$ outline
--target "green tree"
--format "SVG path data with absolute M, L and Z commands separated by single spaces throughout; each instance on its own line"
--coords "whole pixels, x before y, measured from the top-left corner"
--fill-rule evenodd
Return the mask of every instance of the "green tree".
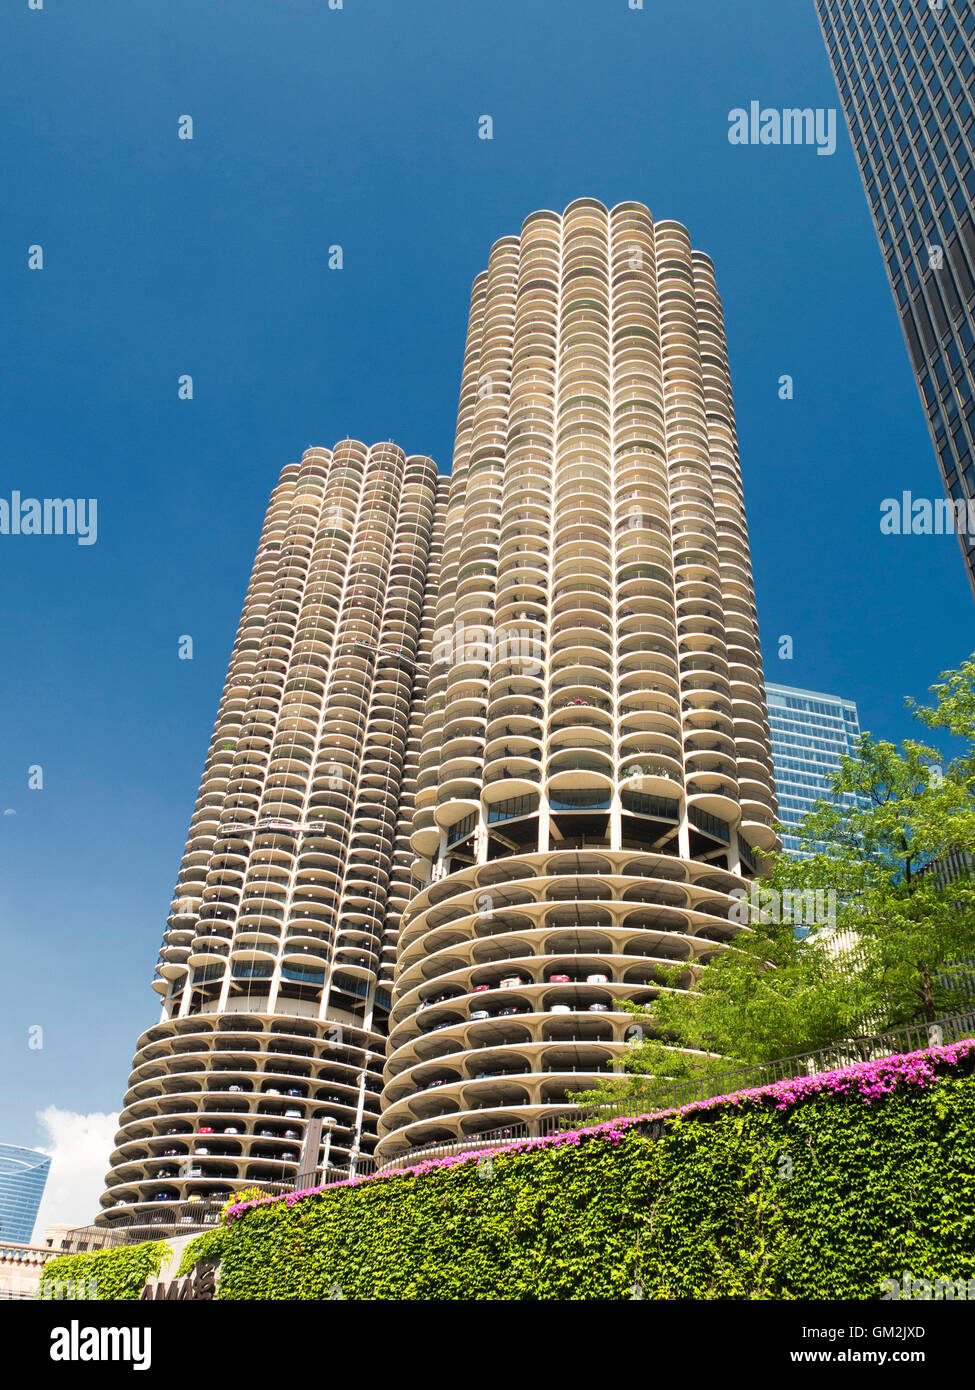
M 971 1007 L 966 962 L 975 958 L 975 879 L 967 873 L 950 877 L 938 871 L 950 854 L 975 853 L 975 661 L 969 660 L 931 687 L 936 701 L 930 709 L 909 703 L 920 722 L 964 740 L 958 755 L 948 760 L 936 749 L 908 739 L 900 747 L 863 735 L 832 778 L 830 797 L 814 805 L 797 830 L 804 858 L 782 853 L 762 856 L 763 877 L 741 905 L 740 929 L 729 949 L 714 952 L 694 978 L 687 966 L 663 967 L 657 972 L 661 987 L 651 1005 L 629 1005 L 639 1031 L 617 1077 L 583 1097 L 591 1102 L 627 1094 L 662 1095 L 672 1081 L 691 1079 L 742 1064 L 782 1058 L 823 1047 L 865 1031 L 878 1031 L 916 1020 L 926 1021 Z

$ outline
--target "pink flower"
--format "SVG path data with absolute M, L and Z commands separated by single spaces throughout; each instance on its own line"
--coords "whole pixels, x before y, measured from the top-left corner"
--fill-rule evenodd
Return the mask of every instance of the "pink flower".
M 937 1082 L 939 1070 L 956 1066 L 975 1055 L 975 1039 L 965 1039 L 956 1043 L 854 1064 L 844 1068 L 791 1079 L 633 1117 L 620 1117 L 592 1126 L 463 1153 L 427 1159 L 413 1166 L 349 1179 L 299 1191 L 242 1202 L 227 1209 L 225 1218 L 228 1223 L 253 1208 L 283 1201 L 289 1208 L 304 1198 L 339 1188 L 398 1177 L 418 1177 L 432 1171 L 501 1155 L 518 1154 L 567 1145 L 577 1146 L 585 1139 L 605 1137 L 616 1147 L 632 1128 L 649 1122 L 676 1118 L 726 1106 L 759 1105 L 771 1101 L 776 1109 L 783 1110 L 818 1095 L 859 1096 L 867 1105 L 896 1091 L 900 1086 L 917 1086 L 920 1090 Z

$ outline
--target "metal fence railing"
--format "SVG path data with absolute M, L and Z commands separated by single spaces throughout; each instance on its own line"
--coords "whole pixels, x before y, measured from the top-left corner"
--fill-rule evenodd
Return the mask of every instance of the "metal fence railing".
M 162 1209 L 154 1212 L 148 1204 L 141 1205 L 134 1210 L 117 1214 L 109 1210 L 105 1224 L 73 1228 L 69 1234 L 71 1252 L 174 1238 L 183 1235 L 199 1233 L 219 1225 L 221 1208 L 232 1198 L 230 1193 L 217 1200 L 196 1199 L 178 1203 L 167 1201 Z M 247 1188 L 259 1186 L 265 1195 L 280 1195 L 293 1190 L 294 1184 L 266 1184 L 246 1183 Z M 54 1255 L 67 1252 L 51 1251 Z
M 435 1142 L 411 1148 L 379 1165 L 365 1154 L 356 1157 L 354 1175 L 362 1177 L 412 1166 L 426 1159 L 444 1157 L 554 1135 L 574 1126 L 592 1125 L 618 1118 L 636 1118 L 648 1112 L 676 1109 L 701 1101 L 904 1052 L 953 1042 L 975 1034 L 975 1012 L 943 1018 L 931 1025 L 917 1023 L 883 1033 L 864 1035 L 823 1049 L 783 1059 L 736 1068 L 653 1089 L 652 1093 L 631 1095 L 603 1104 L 565 1103 L 529 1120 L 470 1134 L 463 1139 Z M 72 1253 L 202 1232 L 219 1225 L 221 1209 L 229 1199 L 226 1195 L 218 1201 L 197 1200 L 178 1203 L 167 1202 L 158 1213 L 145 1203 L 137 1210 L 108 1216 L 106 1224 L 73 1228 L 68 1244 Z M 344 1181 L 353 1175 L 350 1169 L 330 1166 L 326 1173 L 302 1174 L 291 1184 L 245 1184 L 259 1187 L 263 1196 L 284 1195 L 295 1190 Z M 50 1251 L 52 1257 L 69 1251 Z
M 89 1251 L 113 1246 L 169 1239 L 183 1235 L 199 1233 L 220 1225 L 220 1212 L 232 1196 L 228 1193 L 217 1201 L 200 1199 L 177 1203 L 166 1201 L 157 1212 L 144 1203 L 134 1210 L 117 1214 L 110 1209 L 104 1225 L 94 1224 L 71 1229 L 66 1242 L 70 1249 L 50 1251 L 51 1255 Z M 350 1168 L 329 1165 L 326 1172 L 300 1174 L 293 1183 L 262 1183 L 249 1181 L 241 1185 L 242 1189 L 258 1188 L 263 1196 L 277 1196 L 310 1187 L 345 1181 L 353 1174 Z M 356 1176 L 370 1176 L 377 1170 L 373 1157 L 359 1154 L 353 1170 Z
M 414 1165 L 426 1159 L 448 1156 L 560 1133 L 575 1125 L 593 1125 L 619 1118 L 634 1118 L 651 1111 L 675 1109 L 742 1090 L 753 1089 L 888 1056 L 957 1041 L 966 1036 L 975 1036 L 975 1012 L 943 1018 L 932 1024 L 916 1023 L 883 1033 L 860 1036 L 823 1049 L 765 1063 L 754 1064 L 663 1086 L 654 1085 L 652 1093 L 631 1095 L 603 1104 L 566 1104 L 531 1120 L 475 1133 L 464 1139 L 416 1146 L 382 1163 L 379 1171 L 390 1171 Z

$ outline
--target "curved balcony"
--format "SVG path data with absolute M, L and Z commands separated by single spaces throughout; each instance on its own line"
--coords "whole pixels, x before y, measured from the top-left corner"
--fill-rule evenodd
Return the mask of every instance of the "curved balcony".
M 468 1119 L 487 1128 L 503 1125 L 510 1109 L 535 1118 L 583 1084 L 596 1084 L 608 1059 L 623 1055 L 631 1016 L 619 1007 L 627 999 L 650 1001 L 662 989 L 673 988 L 666 971 L 680 964 L 682 989 L 690 984 L 698 968 L 740 930 L 732 913 L 741 879 L 711 863 L 622 851 L 552 851 L 470 866 L 422 889 L 404 912 L 400 938 L 399 972 L 394 993 L 378 1155 L 381 1162 L 439 1126 L 451 1138 L 468 1133 Z

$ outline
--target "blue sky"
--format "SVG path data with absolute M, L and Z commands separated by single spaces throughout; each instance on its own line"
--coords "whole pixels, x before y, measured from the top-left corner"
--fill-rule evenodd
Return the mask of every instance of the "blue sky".
M 904 490 L 937 498 L 940 481 L 845 126 L 832 158 L 808 148 L 732 147 L 727 113 L 737 106 L 839 106 L 811 1 L 707 0 L 630 10 L 625 0 L 347 0 L 339 12 L 322 0 L 46 1 L 40 12 L 17 0 L 0 17 L 5 173 L 0 228 L 0 283 L 7 312 L 2 350 L 2 495 L 97 497 L 98 543 L 79 547 L 71 537 L 0 537 L 3 649 L 2 784 L 0 926 L 3 934 L 1 1139 L 29 1144 L 42 1140 L 35 1113 L 50 1106 L 85 1114 L 118 1109 L 136 1039 L 158 1016 L 149 984 L 266 500 L 281 467 L 313 444 L 388 438 L 449 465 L 470 285 L 497 237 L 516 232 L 527 213 L 585 196 L 646 202 L 657 216 L 681 220 L 714 260 L 725 306 L 767 678 L 856 698 L 864 728 L 896 740 L 911 731 L 902 704 L 972 649 L 972 597 L 953 538 L 880 536 L 880 501 Z M 27 246 L 44 246 L 44 270 L 27 270 Z M 193 374 L 194 401 L 176 399 L 180 374 Z M 180 635 L 194 637 L 194 661 L 177 660 Z M 783 373 L 795 377 L 795 400 L 777 399 Z M 794 660 L 776 658 L 779 635 L 794 638 Z M 43 790 L 27 790 L 28 766 L 43 766 Z M 494 118 L 494 141 L 476 138 L 482 114 Z M 344 269 L 326 267 L 331 244 L 343 246 Z M 176 138 L 183 114 L 194 120 L 193 142 Z M 28 1028 L 41 1026 L 44 1047 L 28 1049 Z

